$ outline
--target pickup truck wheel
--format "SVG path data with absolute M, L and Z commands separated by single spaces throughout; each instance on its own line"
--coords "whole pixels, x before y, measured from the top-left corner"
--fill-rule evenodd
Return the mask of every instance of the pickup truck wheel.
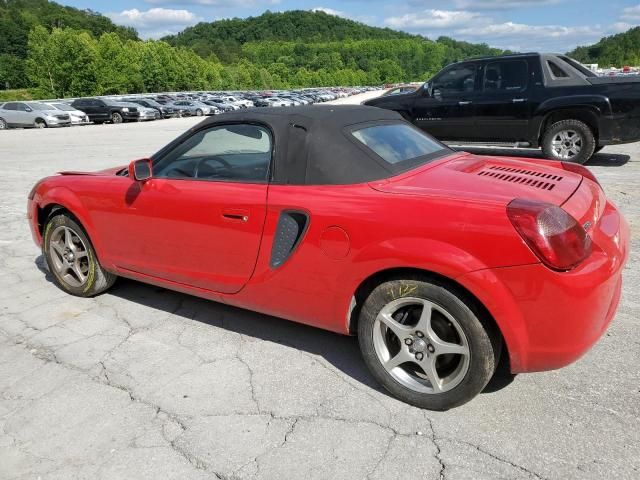
M 112 286 L 117 277 L 103 269 L 99 263 L 92 245 L 83 229 L 76 221 L 66 214 L 59 214 L 50 218 L 45 225 L 43 241 L 43 253 L 55 284 L 64 291 L 73 295 L 83 297 L 91 297 L 103 292 Z
M 113 124 L 119 124 L 123 122 L 123 118 L 121 114 L 118 112 L 113 112 L 111 116 L 111 120 Z
M 501 337 L 492 326 L 480 320 L 473 305 L 447 286 L 416 279 L 401 279 L 385 282 L 375 288 L 363 304 L 358 323 L 358 334 L 360 347 L 364 360 L 372 374 L 388 391 L 401 400 L 418 407 L 433 410 L 446 410 L 466 403 L 482 391 L 494 374 L 501 350 Z
M 578 120 L 570 119 L 556 122 L 549 126 L 543 135 L 542 148 L 545 157 L 550 159 L 582 164 L 589 160 L 594 153 L 596 146 L 595 136 L 589 126 Z

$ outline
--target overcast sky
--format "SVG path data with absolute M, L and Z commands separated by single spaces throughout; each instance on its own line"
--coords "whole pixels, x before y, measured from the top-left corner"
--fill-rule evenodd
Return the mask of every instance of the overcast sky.
M 487 43 L 493 46 L 521 51 L 568 51 L 579 45 L 591 44 L 603 36 L 621 32 L 640 24 L 640 0 L 440 0 L 342 0 L 143 0 L 113 0 L 106 2 L 91 0 L 58 0 L 59 2 L 81 8 L 89 8 L 106 14 L 116 23 L 135 27 L 143 38 L 155 38 L 181 30 L 200 21 L 211 21 L 223 18 L 255 16 L 267 10 L 280 11 L 295 9 L 316 9 L 376 26 L 385 26 L 434 38 L 445 35 L 462 40 Z

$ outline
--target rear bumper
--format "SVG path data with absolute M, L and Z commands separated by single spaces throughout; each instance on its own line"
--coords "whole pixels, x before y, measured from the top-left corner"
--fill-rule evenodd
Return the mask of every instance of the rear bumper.
M 601 117 L 599 126 L 598 145 L 601 146 L 631 143 L 640 141 L 640 116 L 616 115 Z
M 569 272 L 555 272 L 540 264 L 476 271 L 463 276 L 457 280 L 477 295 L 493 316 L 502 332 L 509 352 L 512 372 L 517 373 L 557 369 L 573 363 L 591 348 L 603 334 L 614 317 L 620 300 L 622 281 L 622 271 L 628 257 L 629 231 L 627 223 L 611 203 L 607 203 L 603 215 L 598 224 L 590 234 L 594 242 L 593 254 L 577 268 Z

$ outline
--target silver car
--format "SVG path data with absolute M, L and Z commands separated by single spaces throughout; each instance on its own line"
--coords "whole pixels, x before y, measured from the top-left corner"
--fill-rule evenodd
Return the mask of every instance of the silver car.
M 130 107 L 137 108 L 140 113 L 139 121 L 145 121 L 161 119 L 161 116 L 159 111 L 153 108 L 151 108 L 138 104 L 131 102 L 122 101 L 118 101 L 119 105 Z
M 193 100 L 177 100 L 172 103 L 171 106 L 180 109 L 193 116 L 211 115 L 215 114 L 214 108 L 201 102 Z
M 8 102 L 0 105 L 0 129 L 4 129 L 12 127 L 28 127 L 39 128 L 63 126 L 71 126 L 71 119 L 69 114 L 61 111 L 50 105 L 38 102 Z
M 59 110 L 67 113 L 70 117 L 72 125 L 82 125 L 89 124 L 90 122 L 88 115 L 84 112 L 77 109 L 66 103 L 62 102 L 50 103 L 50 104 Z

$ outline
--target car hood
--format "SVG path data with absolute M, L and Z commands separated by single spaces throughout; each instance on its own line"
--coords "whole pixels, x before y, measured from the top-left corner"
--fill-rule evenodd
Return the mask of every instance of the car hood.
M 579 188 L 583 176 L 540 163 L 527 161 L 523 159 L 504 157 L 476 156 L 469 154 L 456 154 L 418 169 L 384 181 L 370 183 L 371 187 L 379 191 L 395 194 L 454 197 L 461 200 L 490 202 L 505 205 L 515 198 L 522 198 L 542 201 L 561 206 Z

